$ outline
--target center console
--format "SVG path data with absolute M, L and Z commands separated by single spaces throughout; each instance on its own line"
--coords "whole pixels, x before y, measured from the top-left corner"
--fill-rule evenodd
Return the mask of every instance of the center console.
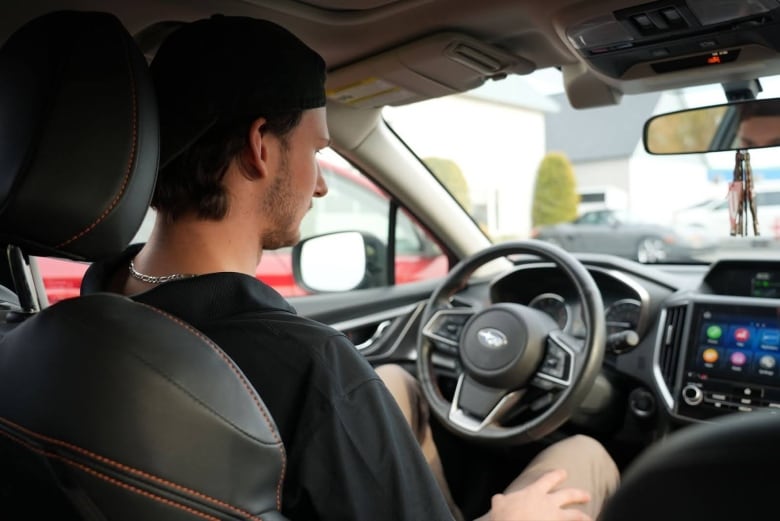
M 674 401 L 675 413 L 679 416 L 702 420 L 737 411 L 747 412 L 764 409 L 780 409 L 780 308 L 770 302 L 758 304 L 732 304 L 701 302 L 694 302 L 690 308 L 692 312 L 687 339 L 681 354 L 682 362 L 681 378 Z

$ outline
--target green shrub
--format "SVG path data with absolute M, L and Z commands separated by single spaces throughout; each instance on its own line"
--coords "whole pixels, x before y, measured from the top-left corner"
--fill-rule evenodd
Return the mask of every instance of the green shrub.
M 424 158 L 424 162 L 437 178 L 467 212 L 471 213 L 472 209 L 468 185 L 464 175 L 458 165 L 453 160 L 435 157 Z
M 532 227 L 551 225 L 574 220 L 577 216 L 577 207 L 579 203 L 579 196 L 576 190 L 576 181 L 570 161 L 563 153 L 551 152 L 545 155 L 538 168 L 535 184 L 532 208 Z

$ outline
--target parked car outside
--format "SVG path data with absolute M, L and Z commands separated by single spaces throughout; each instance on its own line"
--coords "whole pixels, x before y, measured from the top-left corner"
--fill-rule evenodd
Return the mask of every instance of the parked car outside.
M 693 261 L 716 248 L 717 242 L 714 236 L 699 228 L 685 226 L 674 228 L 638 220 L 625 211 L 617 210 L 598 210 L 583 213 L 575 221 L 537 228 L 533 233 L 534 237 L 560 246 L 569 251 L 606 253 L 632 259 L 644 263 L 673 262 L 686 262 Z
M 700 228 L 711 234 L 722 236 L 728 235 L 730 223 L 729 212 L 729 205 L 724 189 L 724 197 L 717 199 L 711 199 L 689 208 L 676 212 L 674 219 L 675 224 L 683 226 L 690 226 Z M 772 182 L 765 182 L 755 187 L 755 201 L 757 205 L 760 236 L 772 239 L 780 239 L 780 183 Z
M 329 196 L 316 202 L 301 226 L 302 238 L 343 230 L 356 230 L 370 233 L 379 237 L 385 237 L 390 208 L 388 196 L 365 176 L 345 163 L 333 152 L 330 160 L 321 157 L 319 163 L 329 187 Z M 438 246 L 418 223 L 407 213 L 399 212 L 396 224 L 395 249 L 395 283 L 402 284 L 440 277 L 448 272 L 448 260 Z M 47 257 L 37 258 L 38 267 L 50 303 L 77 296 L 80 291 L 81 279 L 90 264 Z M 306 295 L 307 291 L 296 283 L 293 273 L 291 248 L 265 251 L 256 271 L 256 277 L 275 289 L 285 297 Z M 148 237 L 154 224 L 155 212 L 150 209 L 133 242 L 144 242 Z

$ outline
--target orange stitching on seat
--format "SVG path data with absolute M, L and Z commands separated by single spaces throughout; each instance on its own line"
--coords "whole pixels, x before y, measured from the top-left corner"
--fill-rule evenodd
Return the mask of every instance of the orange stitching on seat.
M 125 44 L 126 50 L 126 55 L 131 82 L 132 114 L 132 142 L 130 154 L 126 171 L 118 192 L 109 205 L 97 219 L 86 228 L 69 239 L 56 245 L 55 248 L 60 248 L 82 237 L 93 230 L 97 226 L 106 218 L 118 203 L 122 197 L 128 184 L 130 175 L 136 154 L 138 130 L 137 129 L 137 91 L 135 85 L 135 78 L 129 54 L 130 51 Z
M 64 456 L 41 449 L 30 444 L 25 441 L 7 433 L 0 431 L 1 434 L 32 451 L 50 458 L 57 459 L 67 464 L 80 469 L 85 472 L 116 486 L 123 488 L 140 495 L 184 511 L 201 518 L 210 521 L 220 521 L 219 518 L 200 512 L 190 507 L 156 495 L 133 486 L 101 473 L 84 465 L 74 461 Z
M 281 512 L 281 491 L 286 470 L 286 454 L 283 443 L 266 409 L 257 395 L 254 387 L 249 384 L 243 374 L 237 367 L 230 357 L 227 356 L 213 341 L 191 325 L 155 307 L 141 303 L 142 305 L 174 322 L 183 327 L 202 340 L 216 353 L 220 356 L 239 379 L 253 400 L 266 421 L 274 439 L 279 445 L 282 461 L 280 476 L 277 487 L 277 510 Z
M 100 462 L 127 472 L 164 485 L 217 505 L 244 516 L 253 521 L 263 521 L 260 517 L 254 515 L 249 512 L 195 490 L 118 462 L 67 442 L 60 440 L 35 432 L 4 417 L 0 417 L 0 422 L 28 435 L 54 445 L 61 446 Z M 35 451 L 48 455 L 50 454 L 39 449 L 21 440 L 16 440 L 20 443 Z M 4 434 L 11 439 L 17 438 L 0 430 L 0 434 Z

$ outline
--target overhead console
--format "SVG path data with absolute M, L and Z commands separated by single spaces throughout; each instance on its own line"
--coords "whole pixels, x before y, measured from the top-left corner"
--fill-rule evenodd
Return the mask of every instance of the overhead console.
M 755 60 L 769 52 L 773 54 L 780 49 L 780 4 L 775 0 L 725 0 L 715 2 L 711 0 L 665 0 L 614 11 L 567 27 L 566 35 L 571 45 L 598 71 L 609 77 L 617 79 L 630 79 L 702 67 L 715 67 L 741 60 Z
M 622 95 L 677 88 L 692 85 L 752 80 L 759 76 L 780 74 L 780 67 L 775 65 L 780 48 L 780 2 L 773 0 L 667 0 L 644 3 L 626 9 L 623 0 L 584 0 L 559 11 L 552 20 L 561 41 L 581 60 L 561 66 L 566 91 L 570 104 L 578 109 L 619 103 Z

